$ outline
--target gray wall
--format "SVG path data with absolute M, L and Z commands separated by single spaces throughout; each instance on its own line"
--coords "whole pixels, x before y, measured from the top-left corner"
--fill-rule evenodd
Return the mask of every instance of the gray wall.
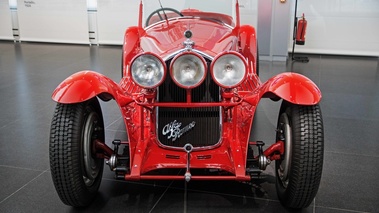
M 288 56 L 288 42 L 291 35 L 291 27 L 290 27 L 292 23 L 291 18 L 291 1 L 287 0 L 286 3 L 282 3 L 278 0 L 258 0 L 258 24 L 257 29 L 259 50 L 260 60 L 279 61 L 286 61 Z

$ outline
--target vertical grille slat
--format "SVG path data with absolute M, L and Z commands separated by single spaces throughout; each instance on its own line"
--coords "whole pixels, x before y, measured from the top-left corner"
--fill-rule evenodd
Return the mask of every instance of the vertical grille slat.
M 185 108 L 173 108 L 159 107 L 157 111 L 158 130 L 158 139 L 163 145 L 177 147 L 183 147 L 185 144 L 190 143 L 195 147 L 213 146 L 220 141 L 220 107 Z M 192 102 L 219 102 L 219 88 L 213 81 L 209 71 L 204 82 L 199 86 L 191 90 Z M 158 88 L 159 92 L 159 102 L 186 102 L 186 91 L 175 84 L 168 74 L 164 83 Z M 175 131 L 169 131 L 167 127 L 171 124 L 176 124 L 178 127 L 180 122 L 181 123 L 180 127 L 176 128 L 176 132 L 181 130 L 186 132 L 174 140 L 172 139 L 175 137 L 167 138 L 171 135 L 175 135 Z M 169 68 L 170 61 L 166 62 Z M 162 134 L 164 129 L 167 134 Z M 191 127 L 192 125 L 195 121 L 195 126 Z M 210 63 L 208 60 L 208 66 Z

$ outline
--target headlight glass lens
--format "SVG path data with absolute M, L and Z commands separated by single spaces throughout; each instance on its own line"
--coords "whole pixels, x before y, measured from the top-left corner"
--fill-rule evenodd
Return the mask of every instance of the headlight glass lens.
M 206 76 L 206 63 L 201 56 L 191 52 L 192 53 L 187 53 L 181 54 L 174 58 L 171 64 L 171 76 L 177 85 L 183 88 L 189 89 L 197 86 L 201 84 L 204 80 Z
M 143 54 L 141 55 L 136 57 L 132 63 L 131 68 L 131 74 L 133 81 L 139 85 L 140 86 L 146 88 L 153 88 L 158 86 L 163 82 L 165 74 L 166 69 L 164 64 L 158 57 L 151 54 Z
M 246 64 L 243 58 L 237 53 L 229 53 L 216 57 L 215 61 L 212 64 L 212 75 L 215 82 L 220 86 L 228 88 L 232 88 L 237 86 L 242 82 L 245 77 L 246 73 Z

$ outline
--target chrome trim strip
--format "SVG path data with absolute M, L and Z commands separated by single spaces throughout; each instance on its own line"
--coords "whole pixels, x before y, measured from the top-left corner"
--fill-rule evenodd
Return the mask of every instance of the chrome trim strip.
M 191 50 L 197 53 L 210 60 L 211 61 L 213 61 L 214 57 L 211 56 L 205 53 L 195 49 L 193 49 Z
M 184 48 L 185 49 L 181 49 L 163 58 L 164 61 L 167 61 L 175 57 L 176 55 L 186 51 L 188 51 L 188 49 Z M 206 58 L 211 61 L 213 61 L 214 57 L 211 56 L 201 51 L 194 49 L 192 49 L 190 50 L 199 54 L 205 58 Z
M 193 148 L 192 152 L 201 151 L 209 150 L 214 149 L 220 147 L 222 142 L 223 142 L 221 135 L 219 141 L 215 144 L 213 145 L 197 147 L 193 147 Z M 159 147 L 170 150 L 183 151 L 183 147 L 179 147 L 169 146 L 165 145 L 159 141 L 158 137 L 156 137 L 156 140 Z
M 176 51 L 169 55 L 163 58 L 164 61 L 167 61 L 173 58 L 178 54 L 182 52 L 186 51 L 186 49 L 181 49 L 177 51 Z

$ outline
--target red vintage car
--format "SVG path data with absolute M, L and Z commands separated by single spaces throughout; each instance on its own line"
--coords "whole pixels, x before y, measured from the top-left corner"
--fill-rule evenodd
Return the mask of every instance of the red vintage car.
M 52 179 L 61 200 L 67 205 L 78 206 L 89 205 L 97 193 L 101 180 L 105 160 L 117 179 L 132 181 L 149 180 L 181 180 L 186 181 L 219 180 L 231 180 L 245 182 L 255 181 L 271 162 L 275 161 L 277 195 L 283 205 L 292 208 L 303 208 L 309 206 L 318 191 L 323 165 L 323 123 L 319 104 L 322 92 L 308 77 L 291 72 L 279 74 L 262 83 L 259 78 L 258 51 L 255 27 L 240 24 L 238 0 L 217 1 L 214 7 L 208 8 L 200 0 L 175 1 L 175 9 L 159 5 L 149 12 L 146 8 L 152 8 L 151 4 L 140 2 L 138 26 L 128 27 L 125 33 L 122 55 L 122 78 L 118 83 L 95 71 L 82 71 L 72 75 L 62 82 L 54 91 L 52 97 L 57 103 L 51 126 L 50 143 L 50 160 Z M 276 131 L 276 142 L 267 148 L 262 141 L 249 141 L 254 116 L 259 102 L 263 97 L 277 101 L 282 100 Z M 104 124 L 99 100 L 106 101 L 115 100 L 119 107 L 127 130 L 128 141 L 113 140 L 113 148 L 105 144 Z

